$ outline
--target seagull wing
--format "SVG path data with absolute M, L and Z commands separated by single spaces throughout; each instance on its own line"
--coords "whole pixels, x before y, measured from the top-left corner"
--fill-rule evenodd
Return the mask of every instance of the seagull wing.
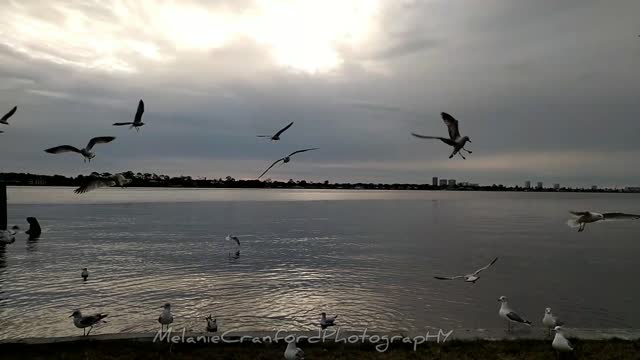
M 296 151 L 290 154 L 289 157 L 290 157 L 296 154 L 309 151 L 316 150 L 320 148 L 308 148 L 310 149 L 305 149 Z
M 134 121 L 134 123 L 141 123 L 142 121 L 142 116 L 144 112 L 144 103 L 142 99 L 139 102 L 135 116 Z
M 14 115 L 17 110 L 17 106 L 14 106 L 10 111 L 0 118 L 1 123 L 2 122 L 6 122 L 10 117 Z
M 604 220 L 609 221 L 632 220 L 636 220 L 640 219 L 640 215 L 633 214 L 619 213 L 604 213 L 603 216 L 604 216 Z
M 269 135 L 257 135 L 257 137 L 263 138 L 267 137 L 270 138 L 273 136 Z
M 440 140 L 446 144 L 454 147 L 455 143 L 453 140 L 441 137 L 430 136 L 422 135 L 414 133 L 410 133 L 415 137 L 425 139 L 436 139 Z
M 528 321 L 524 319 L 516 313 L 512 311 L 512 312 L 507 313 L 506 317 L 507 316 L 510 320 L 517 322 L 524 323 L 528 323 Z
M 292 122 L 285 127 L 276 133 L 275 136 L 276 137 L 280 136 L 281 134 L 287 130 L 292 126 L 294 122 Z
M 448 128 L 449 135 L 451 140 L 455 140 L 460 137 L 458 122 L 454 117 L 448 114 L 449 113 L 442 112 L 441 115 L 443 120 Z
M 279 159 L 269 166 L 258 178 L 259 179 L 263 176 L 274 166 L 279 162 L 285 160 L 282 158 L 280 159 Z
M 48 153 L 57 154 L 67 152 L 72 152 L 81 153 L 81 151 L 75 147 L 70 145 L 63 145 L 51 148 L 44 150 L 44 151 Z
M 587 211 L 570 211 L 571 214 L 578 217 L 584 216 L 589 214 L 589 212 Z
M 75 190 L 74 189 L 74 193 L 79 194 L 85 193 L 102 187 L 110 187 L 116 185 L 116 181 L 111 179 L 97 178 L 89 181 Z
M 498 257 L 496 257 L 487 265 L 477 270 L 473 273 L 473 275 L 477 275 L 481 272 L 487 269 L 493 265 L 498 259 Z
M 233 236 L 230 238 L 236 242 L 238 246 L 240 246 L 240 242 L 238 237 L 234 236 Z
M 91 315 L 83 317 L 80 321 L 81 324 L 87 326 L 91 326 L 97 323 L 107 316 L 106 314 L 93 314 L 95 315 Z
M 92 149 L 94 145 L 99 144 L 108 143 L 114 140 L 116 138 L 111 136 L 110 136 L 107 136 L 103 137 L 95 137 L 90 140 L 87 146 L 87 150 L 91 150 Z
M 443 276 L 434 276 L 435 279 L 442 280 L 453 280 L 461 278 L 464 278 L 464 276 L 460 276 L 462 275 L 458 276 L 451 276 L 447 277 Z
M 131 122 L 116 122 L 118 123 L 113 123 L 113 126 L 117 126 L 132 125 L 135 123 Z

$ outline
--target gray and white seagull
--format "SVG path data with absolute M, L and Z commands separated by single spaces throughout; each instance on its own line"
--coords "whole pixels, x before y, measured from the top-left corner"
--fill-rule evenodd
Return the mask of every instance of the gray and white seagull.
M 411 134 L 415 137 L 425 139 L 436 139 L 440 140 L 446 144 L 452 146 L 454 149 L 449 158 L 453 158 L 456 154 L 460 155 L 464 160 L 465 158 L 460 151 L 463 150 L 470 154 L 473 153 L 465 148 L 464 147 L 467 142 L 472 143 L 467 135 L 463 137 L 460 135 L 458 121 L 453 117 L 447 113 L 443 112 L 442 111 L 441 115 L 444 122 L 448 129 L 449 134 L 449 138 L 422 135 L 414 133 Z
M 477 270 L 473 273 L 469 274 L 453 276 L 434 276 L 435 279 L 443 280 L 447 280 L 464 279 L 465 282 L 470 282 L 474 284 L 480 278 L 479 274 L 493 265 L 498 259 L 498 257 L 496 257 L 487 265 Z
M 294 122 L 292 122 L 280 130 L 274 135 L 257 135 L 257 137 L 265 138 L 269 138 L 272 141 L 276 141 L 280 140 L 280 135 L 287 130 L 292 126 Z
M 14 115 L 17 110 L 17 106 L 14 106 L 11 110 L 0 118 L 0 124 L 9 125 L 8 120 L 10 117 Z
M 114 140 L 116 137 L 108 136 L 103 137 L 95 137 L 90 140 L 85 148 L 79 149 L 73 146 L 69 145 L 64 145 L 58 146 L 44 150 L 45 152 L 53 154 L 58 154 L 68 152 L 75 152 L 82 155 L 85 162 L 90 161 L 96 156 L 91 150 L 97 144 L 101 144 L 108 143 Z
M 585 230 L 586 224 L 601 221 L 613 221 L 636 220 L 640 220 L 640 215 L 635 214 L 619 213 L 599 213 L 587 211 L 577 212 L 579 211 L 569 211 L 575 217 L 568 220 L 567 224 L 571 227 L 578 228 L 578 232 L 581 232 Z
M 100 313 L 89 315 L 83 316 L 80 310 L 75 310 L 70 317 L 73 317 L 74 325 L 78 328 L 83 328 L 84 336 L 88 336 L 92 330 L 93 326 L 105 321 L 102 320 L 109 315 Z M 89 331 L 85 332 L 87 327 L 89 327 Z
M 290 162 L 290 157 L 296 154 L 300 153 L 320 149 L 318 148 L 308 148 L 310 149 L 305 149 L 296 151 L 282 158 L 277 160 L 268 167 L 258 178 L 259 179 L 263 176 L 274 166 L 281 161 L 286 164 L 286 163 Z
M 523 324 L 531 327 L 531 322 L 525 319 L 518 314 L 509 307 L 506 296 L 502 296 L 497 300 L 501 302 L 501 306 L 499 310 L 499 316 L 506 320 L 508 325 L 507 332 L 511 332 L 511 322 Z
M 144 103 L 142 99 L 139 102 L 135 116 L 133 122 L 117 122 L 112 125 L 115 126 L 123 126 L 130 125 L 130 129 L 135 128 L 139 132 L 139 128 L 145 125 L 142 121 L 142 116 L 144 112 Z
M 131 182 L 131 179 L 127 179 L 121 174 L 116 174 L 109 177 L 103 177 L 93 178 L 73 191 L 77 194 L 81 194 L 103 187 L 109 187 L 118 186 L 122 188 L 127 184 Z

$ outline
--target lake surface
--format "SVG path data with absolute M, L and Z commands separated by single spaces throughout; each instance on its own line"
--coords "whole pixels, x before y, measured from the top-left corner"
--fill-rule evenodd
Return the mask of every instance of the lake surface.
M 206 315 L 217 317 L 221 331 L 316 330 L 320 312 L 339 315 L 338 322 L 344 329 L 378 331 L 421 331 L 430 329 L 493 328 L 505 326 L 498 316 L 498 296 L 507 295 L 513 308 L 539 326 L 547 305 L 571 327 L 604 328 L 640 328 L 640 284 L 637 279 L 640 250 L 640 221 L 589 225 L 582 234 L 567 226 L 568 210 L 579 210 L 640 212 L 640 195 L 629 194 L 526 193 L 305 190 L 106 189 L 75 196 L 71 188 L 25 187 L 9 189 L 9 224 L 27 225 L 24 219 L 33 215 L 40 220 L 44 233 L 38 241 L 28 241 L 24 234 L 0 252 L 0 338 L 80 335 L 69 317 L 73 310 L 109 313 L 108 322 L 93 331 L 97 333 L 150 332 L 159 330 L 157 319 L 164 303 L 172 303 L 176 329 L 204 331 Z M 475 285 L 458 281 L 438 281 L 432 276 L 472 272 L 497 256 L 499 260 Z M 241 238 L 240 258 L 229 259 L 236 245 L 224 238 L 230 232 Z M 83 283 L 79 270 L 89 267 L 90 279 Z

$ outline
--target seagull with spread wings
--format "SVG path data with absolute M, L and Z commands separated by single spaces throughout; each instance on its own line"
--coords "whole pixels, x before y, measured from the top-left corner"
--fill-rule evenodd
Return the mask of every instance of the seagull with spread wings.
M 586 211 L 579 212 L 575 211 L 569 211 L 575 217 L 568 220 L 567 224 L 571 227 L 578 228 L 578 232 L 581 232 L 585 230 L 586 224 L 601 221 L 613 221 L 636 220 L 640 219 L 640 215 L 635 214 L 617 213 L 603 213 L 603 214 L 594 212 Z
M 464 279 L 465 282 L 470 282 L 474 284 L 480 278 L 479 274 L 493 265 L 498 259 L 498 257 L 496 257 L 487 265 L 477 270 L 473 273 L 469 274 L 452 276 L 434 276 L 435 279 L 444 280 L 449 280 Z
M 296 154 L 300 153 L 320 149 L 318 148 L 308 148 L 310 149 L 305 149 L 296 151 L 282 158 L 277 160 L 268 167 L 258 178 L 259 179 L 263 176 L 274 166 L 281 161 L 286 164 L 286 163 L 290 162 L 290 157 Z
M 130 129 L 135 128 L 139 132 L 139 128 L 146 124 L 142 121 L 142 116 L 144 112 L 144 103 L 142 99 L 139 102 L 135 116 L 133 122 L 117 122 L 112 125 L 115 126 L 123 126 L 130 125 Z
M 17 106 L 14 106 L 11 110 L 0 118 L 0 124 L 9 125 L 8 120 L 10 117 L 14 115 L 17 110 Z
M 123 188 L 127 184 L 131 182 L 131 179 L 127 179 L 121 174 L 116 174 L 109 177 L 101 177 L 93 178 L 75 190 L 74 189 L 74 193 L 78 194 L 82 194 L 102 187 L 108 187 L 119 186 Z
M 464 160 L 465 158 L 460 151 L 463 150 L 470 154 L 473 153 L 464 147 L 467 142 L 472 143 L 467 135 L 463 137 L 460 135 L 458 121 L 453 117 L 447 113 L 443 112 L 442 111 L 441 115 L 444 122 L 448 129 L 449 134 L 449 138 L 422 135 L 414 133 L 411 134 L 417 138 L 428 139 L 436 139 L 440 140 L 446 144 L 452 146 L 454 149 L 449 158 L 453 158 L 456 154 L 460 155 Z
M 257 137 L 265 138 L 269 138 L 272 141 L 276 141 L 280 140 L 280 135 L 290 128 L 293 124 L 295 122 L 292 122 L 280 130 L 274 135 L 257 135 Z
M 93 147 L 97 144 L 101 144 L 108 143 L 114 140 L 116 138 L 108 135 L 103 137 L 95 137 L 90 140 L 85 148 L 79 149 L 73 146 L 69 145 L 64 145 L 58 146 L 44 150 L 48 153 L 55 154 L 70 152 L 74 152 L 80 154 L 84 157 L 84 161 L 91 161 L 96 155 L 91 151 Z

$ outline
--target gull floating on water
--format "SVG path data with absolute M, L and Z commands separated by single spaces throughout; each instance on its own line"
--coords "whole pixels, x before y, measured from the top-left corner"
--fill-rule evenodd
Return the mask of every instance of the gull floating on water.
M 294 122 L 292 122 L 280 130 L 274 135 L 257 135 L 257 137 L 266 138 L 270 138 L 271 141 L 276 141 L 280 140 L 280 135 L 287 130 L 292 126 Z
M 94 325 L 96 325 L 101 322 L 105 322 L 102 320 L 109 315 L 105 314 L 99 313 L 91 315 L 83 316 L 80 310 L 75 310 L 70 317 L 74 317 L 74 325 L 78 328 L 82 328 L 83 330 L 84 336 L 88 336 L 92 329 Z M 86 327 L 90 327 L 89 331 L 85 333 Z
M 320 149 L 318 148 L 308 148 L 310 149 L 305 149 L 296 151 L 280 159 L 279 159 L 269 166 L 258 178 L 259 179 L 263 176 L 274 166 L 281 161 L 286 164 L 286 163 L 290 162 L 290 157 L 296 154 L 300 153 Z
M 228 241 L 232 240 L 235 241 L 238 247 L 240 246 L 240 242 L 238 237 L 234 236 L 233 236 L 230 234 L 228 234 L 225 239 Z
M 81 194 L 103 187 L 119 186 L 123 188 L 127 184 L 131 182 L 131 179 L 127 179 L 121 174 L 116 174 L 109 177 L 105 177 L 93 178 L 75 190 L 73 191 L 77 194 Z
M 90 140 L 85 148 L 79 149 L 73 146 L 69 145 L 64 145 L 58 146 L 44 150 L 48 153 L 55 154 L 70 152 L 75 152 L 81 154 L 84 158 L 85 163 L 88 159 L 89 163 L 96 155 L 91 151 L 95 144 L 99 144 L 108 143 L 114 140 L 116 138 L 108 135 L 103 137 L 95 137 Z
M 548 328 L 549 332 L 549 336 L 551 335 L 551 331 L 557 326 L 565 325 L 557 318 L 558 317 L 553 316 L 550 306 L 545 309 L 545 313 L 542 322 L 543 325 Z
M 552 343 L 552 347 L 558 352 L 570 352 L 574 349 L 572 345 L 566 337 L 564 336 L 562 326 L 557 326 L 552 330 L 555 331 L 555 336 Z
M 212 318 L 212 317 L 211 313 L 209 316 L 204 319 L 207 321 L 207 325 L 206 330 L 209 332 L 217 332 L 218 328 L 217 323 L 217 319 Z
M 474 273 L 462 275 L 452 276 L 444 277 L 446 276 L 434 276 L 434 278 L 441 280 L 447 280 L 464 279 L 465 282 L 470 282 L 475 284 L 475 283 L 480 277 L 478 276 L 480 272 L 481 272 L 487 269 L 493 265 L 498 259 L 496 256 L 488 265 L 487 265 L 475 271 Z
M 164 309 L 160 316 L 159 315 L 158 321 L 161 325 L 161 332 L 164 331 L 164 328 L 165 324 L 167 326 L 167 330 L 169 329 L 169 325 L 173 322 L 173 316 L 171 312 L 171 307 L 170 303 L 166 303 L 165 305 L 160 308 Z
M 295 340 L 293 340 L 289 342 L 288 343 L 284 353 L 284 356 L 286 360 L 304 360 L 304 354 L 303 350 L 297 347 Z
M 83 268 L 81 273 L 81 277 L 82 277 L 84 281 L 86 281 L 89 275 L 87 268 Z
M 575 217 L 568 220 L 567 223 L 570 227 L 578 228 L 578 232 L 584 231 L 586 224 L 601 221 L 615 221 L 632 220 L 636 220 L 640 219 L 640 215 L 633 214 L 619 213 L 604 213 L 602 214 L 594 212 L 586 211 L 581 212 L 573 211 L 569 212 Z
M 531 326 L 531 322 L 523 318 L 510 308 L 507 302 L 507 296 L 502 296 L 497 300 L 501 302 L 501 306 L 499 312 L 499 316 L 506 320 L 508 327 L 507 331 L 511 333 L 511 322 L 523 324 Z
M 334 326 L 335 320 L 336 320 L 338 316 L 337 315 L 333 317 L 327 317 L 325 312 L 322 312 L 321 314 L 320 325 L 323 329 L 330 326 Z
M 11 110 L 0 118 L 0 124 L 9 125 L 8 120 L 10 117 L 14 115 L 17 110 L 17 106 L 14 106 Z
M 473 153 L 465 148 L 464 147 L 467 142 L 471 143 L 471 142 L 468 136 L 461 137 L 459 130 L 458 122 L 455 118 L 448 114 L 442 111 L 441 115 L 443 120 L 448 128 L 449 138 L 430 136 L 423 135 L 412 133 L 412 135 L 419 138 L 428 139 L 436 139 L 440 140 L 446 144 L 452 146 L 454 149 L 449 158 L 451 158 L 457 154 L 461 156 L 464 160 L 465 158 L 460 151 L 463 150 L 470 154 Z
M 135 116 L 133 122 L 117 122 L 112 125 L 115 126 L 121 126 L 130 125 L 130 129 L 135 128 L 138 132 L 140 127 L 144 126 L 145 124 L 142 120 L 142 116 L 144 112 L 144 103 L 142 99 L 139 102 Z
M 29 236 L 29 240 L 33 240 L 39 238 L 41 234 L 42 231 L 40 225 L 38 221 L 35 217 L 27 217 L 26 219 L 30 226 L 28 230 L 25 233 Z

